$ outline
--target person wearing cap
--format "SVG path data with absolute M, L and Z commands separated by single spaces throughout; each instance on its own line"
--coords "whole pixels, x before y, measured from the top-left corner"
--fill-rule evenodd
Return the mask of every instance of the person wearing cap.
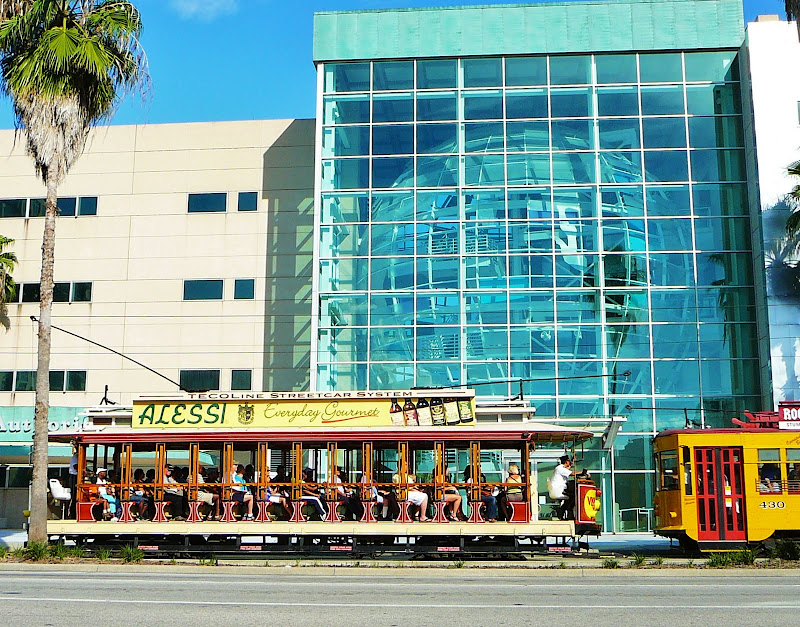
M 313 480 L 313 470 L 308 467 L 303 470 L 303 478 L 301 484 L 302 495 L 300 500 L 311 503 L 320 517 L 323 521 L 327 514 L 327 512 L 317 491 L 317 488 L 312 486 Z
M 110 515 L 111 522 L 118 522 L 118 516 L 121 510 L 121 503 L 119 499 L 116 495 L 116 491 L 114 486 L 108 485 L 107 476 L 107 469 L 102 467 L 97 469 L 96 474 L 96 483 L 98 486 L 98 494 L 104 501 L 104 515 Z
M 171 486 L 164 489 L 164 500 L 169 503 L 172 515 L 172 519 L 178 521 L 185 520 L 188 507 L 184 494 L 184 490 L 178 486 L 179 484 L 172 474 L 174 469 L 171 464 L 166 464 L 164 470 L 164 484 Z

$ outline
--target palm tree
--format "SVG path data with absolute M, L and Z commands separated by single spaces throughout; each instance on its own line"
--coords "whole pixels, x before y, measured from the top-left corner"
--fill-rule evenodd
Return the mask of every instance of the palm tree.
M 15 254 L 4 249 L 14 242 L 14 240 L 0 235 L 0 322 L 4 327 L 8 328 L 9 324 L 6 314 L 6 304 L 14 300 L 16 293 L 16 284 L 11 274 L 14 270 L 18 260 Z
M 786 224 L 786 233 L 789 238 L 793 238 L 800 235 L 800 185 L 795 185 L 792 190 L 786 197 L 787 203 L 794 209 L 787 219 Z M 800 160 L 791 164 L 787 169 L 787 174 L 793 177 L 800 177 Z M 800 6 L 800 0 L 797 5 Z
M 56 219 L 58 214 L 57 188 L 83 151 L 90 128 L 111 116 L 122 96 L 127 92 L 143 90 L 147 80 L 146 60 L 139 42 L 142 25 L 139 11 L 127 0 L 2 0 L 6 14 L 0 13 L 0 88 L 13 102 L 17 127 L 23 131 L 27 150 L 47 191 L 42 253 L 40 314 L 38 324 L 38 353 L 33 452 L 33 473 L 29 535 L 31 541 L 46 541 L 50 340 Z
M 788 20 L 790 21 L 795 20 L 798 31 L 798 37 L 800 38 L 800 16 L 800 0 L 785 0 L 785 12 Z

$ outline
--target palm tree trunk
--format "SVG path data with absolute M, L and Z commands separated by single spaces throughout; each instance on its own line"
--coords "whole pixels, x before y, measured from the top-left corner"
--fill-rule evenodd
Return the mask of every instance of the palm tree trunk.
M 57 190 L 55 180 L 46 172 L 45 179 L 47 188 L 46 209 L 42 249 L 42 264 L 40 286 L 40 313 L 38 327 L 38 361 L 35 400 L 35 414 L 33 448 L 33 468 L 29 541 L 42 542 L 47 541 L 47 522 L 48 514 L 47 499 L 49 400 L 49 379 L 51 344 L 51 318 L 54 284 L 54 257 L 56 220 L 58 215 L 57 202 Z

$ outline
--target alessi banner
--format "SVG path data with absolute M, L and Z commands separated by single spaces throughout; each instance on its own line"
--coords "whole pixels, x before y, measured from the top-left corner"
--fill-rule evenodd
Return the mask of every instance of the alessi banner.
M 141 398 L 134 401 L 132 427 L 140 429 L 171 429 L 204 428 L 237 429 L 361 427 L 470 426 L 475 424 L 474 392 L 441 390 L 413 391 L 374 392 L 286 393 L 276 392 L 254 393 L 214 393 L 192 394 L 182 397 Z

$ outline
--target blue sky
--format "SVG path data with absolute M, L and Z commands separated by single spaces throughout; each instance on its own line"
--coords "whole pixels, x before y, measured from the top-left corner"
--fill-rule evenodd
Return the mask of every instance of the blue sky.
M 314 117 L 315 77 L 312 62 L 312 16 L 315 11 L 506 3 L 514 0 L 349 0 L 133 0 L 142 12 L 145 29 L 142 40 L 148 54 L 153 92 L 144 104 L 140 99 L 125 101 L 114 118 L 113 124 L 126 124 L 305 117 Z M 784 0 L 744 0 L 745 18 L 749 21 L 761 13 L 783 13 Z M 13 128 L 13 116 L 9 101 L 0 99 L 0 128 Z

